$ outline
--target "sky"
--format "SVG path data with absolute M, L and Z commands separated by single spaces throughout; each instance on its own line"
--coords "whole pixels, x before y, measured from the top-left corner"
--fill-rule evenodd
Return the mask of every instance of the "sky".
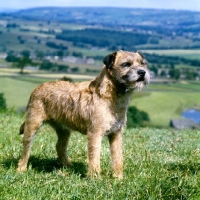
M 141 8 L 151 8 L 164 9 L 168 9 L 185 10 L 200 11 L 200 0 L 97 0 L 45 0 L 0 0 L 0 10 L 5 9 L 22 9 L 35 7 L 52 6 L 58 6 L 62 7 L 67 6 L 103 6 L 120 7 Z

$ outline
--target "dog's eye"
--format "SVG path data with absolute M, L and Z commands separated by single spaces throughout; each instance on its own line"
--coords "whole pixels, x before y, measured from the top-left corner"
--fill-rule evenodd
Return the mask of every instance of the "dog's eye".
M 130 67 L 131 65 L 131 63 L 129 62 L 125 62 L 120 65 L 123 67 Z

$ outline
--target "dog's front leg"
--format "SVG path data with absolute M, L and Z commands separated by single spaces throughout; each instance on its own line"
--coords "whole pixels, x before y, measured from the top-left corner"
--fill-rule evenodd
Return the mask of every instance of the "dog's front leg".
M 110 145 L 111 158 L 113 173 L 114 171 L 113 176 L 119 179 L 122 179 L 123 177 L 123 162 L 122 145 L 122 133 L 120 132 L 118 132 L 114 134 L 108 136 Z
M 100 154 L 101 146 L 102 136 L 97 134 L 89 134 L 87 135 L 88 143 L 88 176 L 97 177 L 100 173 Z

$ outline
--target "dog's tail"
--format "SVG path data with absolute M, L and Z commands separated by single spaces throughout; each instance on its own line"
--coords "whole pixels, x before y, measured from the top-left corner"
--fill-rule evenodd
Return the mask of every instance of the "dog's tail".
M 19 134 L 23 134 L 24 132 L 24 130 L 25 122 L 21 124 L 23 125 L 20 126 Z

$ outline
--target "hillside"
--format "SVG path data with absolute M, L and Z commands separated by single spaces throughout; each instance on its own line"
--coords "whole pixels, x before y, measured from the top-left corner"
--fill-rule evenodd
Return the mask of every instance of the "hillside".
M 44 7 L 42 8 L 35 8 L 24 10 L 8 14 L 14 17 L 20 18 L 24 18 L 32 20 L 41 20 L 58 21 L 62 22 L 82 24 L 95 25 L 101 25 L 111 27 L 132 27 L 144 29 L 148 30 L 154 28 L 155 31 L 162 30 L 166 33 L 166 30 L 172 30 L 176 32 L 181 33 L 181 31 L 188 32 L 198 32 L 200 24 L 200 12 L 185 11 L 171 10 L 147 9 L 124 8 L 94 7 L 63 7 L 65 8 L 57 7 Z
M 43 33 L 57 32 L 52 26 L 48 29 L 49 24 L 58 22 L 62 24 L 71 24 L 79 26 L 78 30 L 85 28 L 90 28 L 100 30 L 120 31 L 123 34 L 135 34 L 139 38 L 140 36 L 145 39 L 140 42 L 140 40 L 130 41 L 130 44 L 135 46 L 140 49 L 149 48 L 200 48 L 200 37 L 199 33 L 200 27 L 200 12 L 169 10 L 145 9 L 124 8 L 90 7 L 44 7 L 42 8 L 34 8 L 11 13 L 0 13 L 0 20 L 6 19 L 24 20 L 28 22 L 35 21 L 39 22 L 41 26 L 41 29 L 45 27 L 48 28 Z M 65 25 L 60 30 L 70 30 Z M 29 30 L 28 26 L 24 31 Z M 103 37 L 108 39 L 105 34 Z M 21 24 L 17 24 L 19 28 Z M 59 26 L 55 29 L 59 30 Z M 110 32 L 109 36 L 113 34 Z M 115 43 L 114 46 L 118 46 Z M 45 21 L 47 25 L 44 24 Z M 133 38 L 129 36 L 128 38 Z

